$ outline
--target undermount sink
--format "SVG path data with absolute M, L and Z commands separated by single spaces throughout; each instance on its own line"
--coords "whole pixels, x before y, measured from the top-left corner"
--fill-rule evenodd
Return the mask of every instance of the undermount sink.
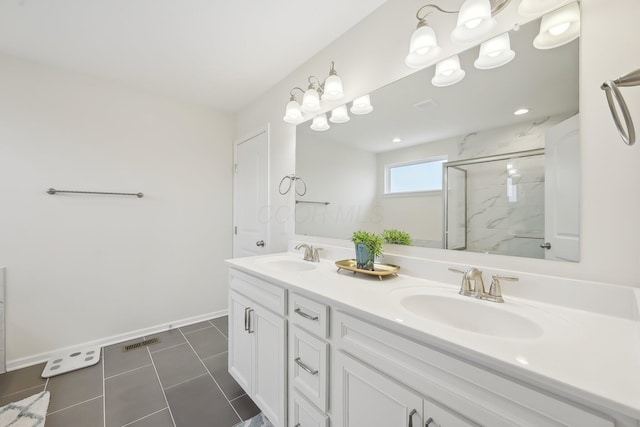
M 424 294 L 404 296 L 400 301 L 401 305 L 414 315 L 459 329 L 485 335 L 506 338 L 533 339 L 542 336 L 543 330 L 537 323 L 518 314 L 503 309 L 493 302 L 483 301 L 461 296 L 448 296 Z
M 286 272 L 300 272 L 309 271 L 315 269 L 316 265 L 313 263 L 308 261 L 287 259 L 275 259 L 273 260 L 268 260 L 261 263 L 265 266 L 274 270 Z

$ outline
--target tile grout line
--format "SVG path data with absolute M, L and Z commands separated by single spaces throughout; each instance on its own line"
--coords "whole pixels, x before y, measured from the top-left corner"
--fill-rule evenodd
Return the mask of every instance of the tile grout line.
M 169 412 L 172 422 L 174 427 L 176 427 L 176 423 L 174 418 L 164 389 L 162 385 L 162 383 L 150 350 L 148 346 L 147 347 L 148 354 L 151 360 L 151 364 L 158 380 L 159 385 Z
M 209 323 L 212 323 L 213 327 L 216 328 L 228 341 L 228 338 L 227 334 L 226 334 L 212 322 Z
M 227 401 L 229 405 L 238 417 L 240 421 L 244 421 L 235 408 L 231 403 L 231 402 L 226 395 L 224 391 L 220 386 L 205 364 L 202 359 L 199 355 L 195 350 L 189 341 L 184 333 L 180 330 L 188 344 L 211 378 L 219 389 L 223 396 Z M 227 342 L 228 344 L 228 339 Z
M 213 328 L 215 327 L 214 325 L 210 323 L 210 326 L 205 326 L 198 329 L 193 330 L 186 332 L 182 331 L 181 328 L 176 328 L 184 335 L 182 336 L 190 334 L 200 331 L 201 331 L 205 329 Z
M 63 408 L 58 409 L 52 412 L 47 413 L 47 416 L 50 415 L 58 413 L 62 411 L 67 410 L 72 408 L 86 403 L 104 397 L 101 395 L 76 403 L 71 405 Z
M 175 344 L 174 345 L 164 348 L 153 351 L 149 350 L 151 355 L 152 354 L 158 353 L 160 352 L 178 347 L 179 346 L 186 344 L 185 342 L 181 343 Z
M 208 372 L 207 372 L 194 377 L 187 380 L 182 381 L 176 384 L 169 386 L 163 389 L 165 390 L 169 390 L 178 386 L 183 385 L 187 383 L 202 377 L 208 375 Z
M 140 418 L 123 425 L 120 427 L 125 427 L 133 425 L 133 424 L 150 417 L 161 412 L 165 410 L 169 410 L 170 413 L 169 407 L 168 406 L 165 408 L 163 408 L 150 414 L 144 416 Z
M 148 363 L 148 364 L 141 366 L 125 371 L 121 372 L 111 376 L 104 378 L 105 381 L 136 371 L 146 367 L 151 366 L 151 363 Z
M 8 398 L 14 395 L 26 392 L 27 391 L 43 387 L 42 391 L 47 391 L 46 386 L 47 382 L 43 383 L 45 384 L 42 384 L 17 391 L 1 396 L 0 397 L 1 399 Z

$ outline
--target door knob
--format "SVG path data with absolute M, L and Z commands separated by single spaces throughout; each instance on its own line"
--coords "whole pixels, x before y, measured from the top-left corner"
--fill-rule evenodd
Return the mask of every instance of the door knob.
M 264 247 L 265 245 L 265 244 L 264 240 L 260 240 L 256 242 L 256 246 L 260 247 Z
M 547 242 L 545 243 L 540 245 L 541 248 L 546 249 L 551 249 L 551 243 Z

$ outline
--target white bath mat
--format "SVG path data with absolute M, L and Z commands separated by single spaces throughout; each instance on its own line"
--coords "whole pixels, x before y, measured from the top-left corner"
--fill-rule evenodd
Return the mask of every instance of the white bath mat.
M 57 355 L 51 358 L 47 363 L 41 375 L 43 378 L 47 378 L 94 365 L 98 363 L 100 359 L 100 347 L 92 347 L 67 353 Z
M 50 397 L 50 393 L 45 391 L 14 403 L 12 403 L 0 408 L 0 427 L 10 426 L 13 427 L 40 427 L 45 425 L 45 419 Z
M 238 423 L 233 427 L 274 427 L 273 425 L 267 418 L 263 413 L 261 413 L 246 421 Z

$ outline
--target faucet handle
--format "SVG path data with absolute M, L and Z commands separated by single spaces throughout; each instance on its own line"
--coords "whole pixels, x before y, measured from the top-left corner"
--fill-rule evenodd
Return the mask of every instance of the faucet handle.
M 500 280 L 514 281 L 518 281 L 519 279 L 518 277 L 510 276 L 503 276 L 496 274 L 492 275 L 492 280 L 490 288 L 488 294 L 486 298 L 487 300 L 500 303 L 504 302 L 501 289 Z
M 463 274 L 463 276 L 460 289 L 459 294 L 467 296 L 471 295 L 473 293 L 473 289 L 472 289 L 470 280 L 469 280 L 467 275 L 467 271 L 462 270 L 455 268 L 449 268 L 449 272 L 450 271 L 458 273 Z
M 313 262 L 320 262 L 320 258 L 319 251 L 323 250 L 323 248 L 315 247 L 312 246 L 313 251 L 312 255 L 313 259 Z

